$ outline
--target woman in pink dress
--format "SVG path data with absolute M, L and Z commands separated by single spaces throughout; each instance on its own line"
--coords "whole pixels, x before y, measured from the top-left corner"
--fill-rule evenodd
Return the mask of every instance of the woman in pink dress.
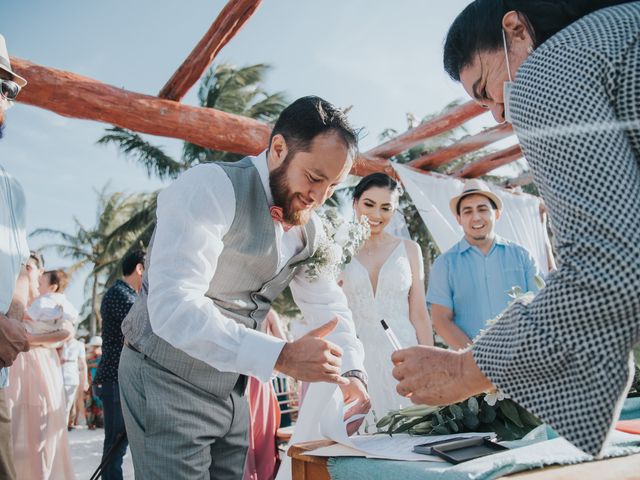
M 63 480 L 76 479 L 72 466 L 68 441 L 64 389 L 62 382 L 60 363 L 56 348 L 46 348 L 65 340 L 73 334 L 73 326 L 64 321 L 62 329 L 54 332 L 30 335 L 30 351 L 20 355 L 10 369 L 7 395 L 12 417 L 12 430 L 15 465 L 18 479 L 41 480 Z M 45 272 L 42 276 L 38 258 L 31 257 L 26 265 L 33 283 L 37 283 L 40 276 L 39 287 L 40 293 L 51 291 L 62 292 L 66 284 L 51 284 L 51 272 Z M 37 294 L 37 289 L 31 296 L 32 301 Z M 25 316 L 25 322 L 31 322 L 30 318 Z
M 271 382 L 262 383 L 254 377 L 249 377 L 246 395 L 248 399 L 250 415 L 249 444 L 245 465 L 243 480 L 273 480 L 278 470 L 279 460 L 276 442 L 276 433 L 280 423 L 280 411 L 278 401 Z M 272 309 L 262 323 L 262 330 L 271 335 L 286 340 L 285 335 L 280 325 L 277 314 Z

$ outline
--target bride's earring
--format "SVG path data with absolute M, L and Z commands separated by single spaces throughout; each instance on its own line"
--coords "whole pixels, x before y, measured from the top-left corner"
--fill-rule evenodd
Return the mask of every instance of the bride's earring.
M 534 51 L 534 49 L 532 45 L 529 45 L 527 48 L 527 52 L 528 54 L 532 54 Z

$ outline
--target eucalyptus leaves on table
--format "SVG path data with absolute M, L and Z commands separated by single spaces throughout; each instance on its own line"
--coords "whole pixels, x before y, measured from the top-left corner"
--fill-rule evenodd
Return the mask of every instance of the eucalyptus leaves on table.
M 500 440 L 515 440 L 521 438 L 534 428 L 541 424 L 540 420 L 510 399 L 506 398 L 497 401 L 492 405 L 485 400 L 486 394 L 481 394 L 458 403 L 441 407 L 436 407 L 421 405 L 409 407 L 391 412 L 377 422 L 378 433 L 396 434 L 401 433 L 407 433 L 413 435 L 443 435 L 470 432 L 495 432 Z
M 376 423 L 379 433 L 408 433 L 414 435 L 442 435 L 469 432 L 495 432 L 500 440 L 516 440 L 521 438 L 534 428 L 541 424 L 540 420 L 498 390 L 491 393 L 480 394 L 458 403 L 441 407 L 423 406 L 413 406 L 391 412 Z M 519 286 L 513 286 L 508 293 L 511 300 L 507 308 L 496 317 L 486 322 L 488 328 L 500 319 L 506 310 L 515 302 L 530 303 L 536 295 L 532 292 L 524 292 Z M 543 279 L 536 275 L 534 279 L 538 288 L 542 289 L 546 286 Z

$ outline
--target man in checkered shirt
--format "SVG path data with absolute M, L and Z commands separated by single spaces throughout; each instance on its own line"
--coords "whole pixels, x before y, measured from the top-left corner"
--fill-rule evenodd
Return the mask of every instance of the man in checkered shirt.
M 584 1 L 477 0 L 468 6 L 453 23 L 445 44 L 445 68 L 452 78 L 461 82 L 468 94 L 491 111 L 498 122 L 511 121 L 548 208 L 560 261 L 558 270 L 550 275 L 547 285 L 530 304 L 516 304 L 466 351 L 451 352 L 420 346 L 394 353 L 398 391 L 416 403 L 445 404 L 497 387 L 554 428 L 559 433 L 588 454 L 599 455 L 618 413 L 631 379 L 630 351 L 640 338 L 640 2 Z

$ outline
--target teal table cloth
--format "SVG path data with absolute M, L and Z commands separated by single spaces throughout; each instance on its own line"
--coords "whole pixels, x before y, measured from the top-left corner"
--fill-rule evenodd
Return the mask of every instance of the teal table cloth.
M 456 465 L 439 462 L 406 462 L 368 459 L 357 457 L 342 457 L 330 458 L 327 464 L 332 480 L 363 480 L 400 478 L 404 480 L 490 480 L 509 474 L 555 464 L 573 464 L 588 461 L 593 458 L 576 448 L 563 438 L 559 438 L 551 428 L 543 424 L 521 440 L 512 442 L 503 442 L 510 450 Z M 640 435 L 632 435 L 614 431 L 603 455 L 608 458 L 640 453 Z M 620 420 L 640 419 L 640 398 L 631 398 L 626 400 L 620 416 Z

